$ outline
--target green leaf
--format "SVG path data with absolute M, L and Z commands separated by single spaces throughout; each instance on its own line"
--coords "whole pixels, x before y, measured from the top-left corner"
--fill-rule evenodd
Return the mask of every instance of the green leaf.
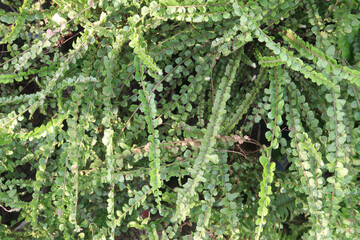
M 212 155 L 206 154 L 206 158 L 210 161 L 215 164 L 217 164 L 219 161 L 218 155 L 214 154 Z
M 171 65 L 167 65 L 165 68 L 165 72 L 168 73 L 173 69 L 173 66 Z
M 335 54 L 335 47 L 331 45 L 326 51 L 326 54 L 333 57 Z
M 333 102 L 333 98 L 332 94 L 326 94 L 325 97 L 328 102 L 331 103 Z
M 266 156 L 260 156 L 260 160 L 259 158 L 261 164 L 263 165 L 261 166 L 265 166 L 264 167 L 268 164 L 269 160 Z
M 233 201 L 235 199 L 239 196 L 239 193 L 229 193 L 228 192 L 227 197 L 229 201 Z

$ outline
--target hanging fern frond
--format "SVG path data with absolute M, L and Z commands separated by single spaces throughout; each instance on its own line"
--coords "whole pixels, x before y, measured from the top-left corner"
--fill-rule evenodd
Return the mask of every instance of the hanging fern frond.
M 220 84 L 219 89 L 216 94 L 215 101 L 213 106 L 212 113 L 208 127 L 204 137 L 201 142 L 202 144 L 200 149 L 199 156 L 195 160 L 194 166 L 189 171 L 193 179 L 189 179 L 183 188 L 178 190 L 177 210 L 175 216 L 173 216 L 172 221 L 176 222 L 184 221 L 186 217 L 189 213 L 191 208 L 191 203 L 196 195 L 196 188 L 200 183 L 204 181 L 204 167 L 210 162 L 214 164 L 217 164 L 219 160 L 217 155 L 213 153 L 213 148 L 215 144 L 215 138 L 219 130 L 219 124 L 222 120 L 222 116 L 226 113 L 225 105 L 230 96 L 229 94 L 231 85 L 234 80 L 237 69 L 239 65 L 240 59 L 234 60 L 230 60 L 226 68 L 225 75 Z
M 271 162 L 271 153 L 273 149 L 277 149 L 279 145 L 280 134 L 281 132 L 280 127 L 282 123 L 282 117 L 284 110 L 284 103 L 282 86 L 284 81 L 278 76 L 282 76 L 282 72 L 280 68 L 275 68 L 274 70 L 270 70 L 269 74 L 270 82 L 270 86 L 269 90 L 270 94 L 269 100 L 271 103 L 270 112 L 268 113 L 268 117 L 270 121 L 268 124 L 269 131 L 265 134 L 270 144 L 269 148 L 266 149 L 266 153 L 259 158 L 261 165 L 262 163 L 263 169 L 262 180 L 260 184 L 260 191 L 259 196 L 260 196 L 258 212 L 257 213 L 259 217 L 257 218 L 256 223 L 258 226 L 257 230 L 256 239 L 259 239 L 263 230 L 263 225 L 266 223 L 265 218 L 268 213 L 268 207 L 270 203 L 270 195 L 272 194 L 271 185 L 273 181 L 274 175 L 275 166 L 276 166 L 275 162 Z
M 259 61 L 259 64 L 263 66 L 264 67 L 272 67 L 279 66 L 287 63 L 286 62 L 286 61 L 281 60 L 280 57 L 272 56 L 262 56 L 260 52 L 257 52 L 257 56 Z
M 156 106 L 155 95 L 150 93 L 148 89 L 151 85 L 147 82 L 144 81 L 143 71 L 143 67 L 141 63 L 141 58 L 136 56 L 134 61 L 136 70 L 135 78 L 137 82 L 142 86 L 142 90 L 139 94 L 139 99 L 143 106 L 142 110 L 145 115 L 145 120 L 147 124 L 148 128 L 149 135 L 148 139 L 150 144 L 149 147 L 149 158 L 151 171 L 150 172 L 150 183 L 154 191 L 155 196 L 157 197 L 157 201 L 159 205 L 159 209 L 161 212 L 161 197 L 160 188 L 162 184 L 161 182 L 160 169 L 160 156 L 161 152 L 159 148 L 160 141 L 158 138 L 159 132 L 156 128 L 158 124 L 158 120 L 156 118 L 157 113 Z
M 359 87 L 360 85 L 360 71 L 354 70 L 348 67 L 337 64 L 336 60 L 327 55 L 328 52 L 331 56 L 335 50 L 335 46 L 331 46 L 327 49 L 327 53 L 325 53 L 310 44 L 305 42 L 292 31 L 288 29 L 287 31 L 282 34 L 283 38 L 290 43 L 292 47 L 293 47 L 298 51 L 302 53 L 302 55 L 315 63 L 320 67 L 324 69 L 328 72 L 341 77 L 348 80 Z

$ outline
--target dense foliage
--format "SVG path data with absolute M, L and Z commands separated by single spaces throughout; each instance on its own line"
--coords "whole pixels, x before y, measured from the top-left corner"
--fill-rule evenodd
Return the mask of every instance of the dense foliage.
M 0 14 L 1 61 L 0 66 L 0 179 L 1 239 L 127 239 L 210 239 L 356 239 L 360 233 L 359 157 L 360 147 L 360 66 L 359 2 L 350 0 L 292 0 L 231 1 L 227 0 L 164 0 L 152 1 L 108 0 L 92 1 L 82 0 L 12 1 L 2 0 Z

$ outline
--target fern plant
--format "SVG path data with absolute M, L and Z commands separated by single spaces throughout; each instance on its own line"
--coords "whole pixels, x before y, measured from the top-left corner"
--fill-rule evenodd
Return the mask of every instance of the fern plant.
M 22 4 L 3 1 L 1 5 L 0 30 L 1 49 L 0 76 L 0 179 L 1 239 L 25 237 L 44 239 L 143 239 L 356 239 L 359 235 L 359 138 L 360 104 L 359 3 L 355 1 L 271 0 L 253 1 L 195 0 L 129 1 L 125 0 L 73 1 L 54 0 L 44 1 L 26 0 Z

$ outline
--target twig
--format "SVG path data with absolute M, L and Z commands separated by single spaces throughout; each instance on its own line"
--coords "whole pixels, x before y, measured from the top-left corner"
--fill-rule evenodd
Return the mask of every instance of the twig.
M 0 206 L 4 211 L 9 212 L 19 211 L 22 210 L 17 208 L 11 209 L 9 210 L 5 208 L 5 207 L 0 204 Z

